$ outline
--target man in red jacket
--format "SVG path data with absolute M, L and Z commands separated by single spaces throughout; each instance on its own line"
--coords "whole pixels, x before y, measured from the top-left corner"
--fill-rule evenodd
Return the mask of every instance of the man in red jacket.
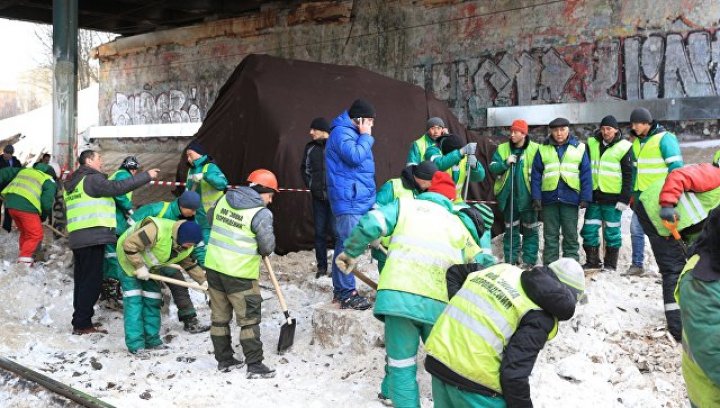
M 650 185 L 640 196 L 636 211 L 639 220 L 650 241 L 663 281 L 663 296 L 668 329 L 675 339 L 680 341 L 682 328 L 679 309 L 673 295 L 679 275 L 685 265 L 687 256 L 687 246 L 694 241 L 702 229 L 709 212 L 720 204 L 720 171 L 718 159 L 713 164 L 705 163 L 685 166 L 670 172 L 665 180 L 660 180 Z M 678 230 L 681 239 L 677 240 L 672 237 L 672 230 Z

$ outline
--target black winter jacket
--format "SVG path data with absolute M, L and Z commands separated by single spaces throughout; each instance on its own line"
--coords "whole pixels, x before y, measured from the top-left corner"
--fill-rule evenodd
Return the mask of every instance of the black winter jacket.
M 615 204 L 618 202 L 629 203 L 632 192 L 632 148 L 623 157 L 620 162 L 622 178 L 622 183 L 621 192 L 618 194 L 606 193 L 599 190 L 599 188 L 593 191 L 593 202 L 600 204 Z M 601 155 L 611 146 L 623 139 L 622 134 L 619 130 L 617 134 L 609 146 L 605 146 L 602 136 L 598 129 L 593 136 L 599 143 L 599 151 Z
M 138 173 L 133 177 L 121 180 L 108 180 L 106 174 L 86 166 L 80 166 L 70 177 L 64 184 L 66 191 L 72 191 L 85 176 L 84 189 L 85 187 L 85 193 L 92 197 L 113 197 L 124 194 L 136 189 L 141 186 L 148 183 L 151 179 L 147 172 Z M 115 228 L 99 227 L 92 227 L 74 231 L 69 234 L 69 245 L 72 250 L 86 247 L 116 243 L 117 239 Z
M 560 320 L 569 320 L 575 312 L 576 298 L 573 292 L 558 280 L 555 274 L 547 266 L 538 266 L 530 270 L 523 272 L 521 276 L 521 283 L 528 297 L 543 309 L 529 312 L 525 315 L 504 350 L 500 373 L 500 381 L 504 398 L 508 408 L 533 407 L 530 394 L 529 378 L 537 358 L 554 326 L 554 317 Z M 462 377 L 431 356 L 428 356 L 425 362 L 426 371 L 446 383 L 457 387 L 462 390 L 489 396 L 498 396 L 495 392 L 479 384 Z M 460 289 L 469 274 L 483 268 L 480 264 L 469 264 L 465 265 L 455 265 L 448 270 L 447 277 L 448 294 L 451 299 Z
M 326 174 L 325 167 L 325 147 L 327 139 L 312 140 L 306 145 L 301 166 L 301 171 L 305 185 L 309 188 L 314 199 L 323 200 L 327 200 Z
M 10 165 L 10 162 L 6 160 L 2 154 L 0 154 L 0 169 L 3 168 L 9 167 L 22 168 L 23 166 L 22 162 L 16 157 L 12 155 L 12 165 Z

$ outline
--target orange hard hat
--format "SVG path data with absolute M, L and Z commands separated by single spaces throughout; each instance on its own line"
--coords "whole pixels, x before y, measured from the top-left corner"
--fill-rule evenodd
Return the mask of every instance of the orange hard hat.
M 278 193 L 278 184 L 276 176 L 270 171 L 265 169 L 257 169 L 251 173 L 248 177 L 247 181 L 253 184 L 262 186 L 273 190 Z

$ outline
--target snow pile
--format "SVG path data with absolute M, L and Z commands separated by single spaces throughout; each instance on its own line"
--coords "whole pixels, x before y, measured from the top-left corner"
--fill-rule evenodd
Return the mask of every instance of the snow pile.
M 114 405 L 126 407 L 144 406 L 217 407 L 250 404 L 255 407 L 317 407 L 340 406 L 381 407 L 376 397 L 383 374 L 383 326 L 372 317 L 372 312 L 339 310 L 331 303 L 332 287 L 330 278 L 315 279 L 314 256 L 311 251 L 270 258 L 297 326 L 294 347 L 283 356 L 275 353 L 283 316 L 265 271 L 261 283 L 264 301 L 261 328 L 267 364 L 277 369 L 277 378 L 266 380 L 246 380 L 244 368 L 230 373 L 218 373 L 208 332 L 194 335 L 184 332 L 173 305 L 163 319 L 162 338 L 171 347 L 144 361 L 128 354 L 124 345 L 122 313 L 97 306 L 95 320 L 110 330 L 110 335 L 72 336 L 70 324 L 72 312 L 72 276 L 71 253 L 61 240 L 47 246 L 48 262 L 28 270 L 13 264 L 17 254 L 17 233 L 0 233 L 0 316 L 5 328 L 0 335 L 0 353 L 8 357 Z M 687 407 L 684 385 L 679 368 L 681 351 L 665 330 L 659 273 L 653 269 L 640 278 L 621 277 L 619 273 L 598 273 L 588 278 L 588 302 L 578 307 L 575 318 L 560 324 L 559 334 L 542 351 L 530 381 L 536 407 Z M 621 272 L 630 265 L 629 211 L 623 219 L 623 247 L 618 265 Z M 423 407 L 432 407 L 430 377 L 419 364 L 418 374 Z M 209 310 L 202 294 L 191 291 L 201 321 L 209 322 Z M 21 400 L 0 386 L 0 406 L 28 406 Z M 377 280 L 377 268 L 364 257 L 359 267 Z M 231 322 L 235 351 L 240 351 L 237 329 Z M 372 296 L 366 285 L 358 283 L 359 291 Z M 646 265 L 655 265 L 651 256 L 647 256 Z M 493 245 L 499 249 L 499 236 Z

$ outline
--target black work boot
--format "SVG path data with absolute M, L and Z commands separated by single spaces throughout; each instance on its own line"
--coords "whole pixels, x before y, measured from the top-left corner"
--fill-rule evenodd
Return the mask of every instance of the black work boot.
M 229 335 L 223 336 L 219 336 L 211 335 L 211 340 L 213 345 L 214 355 L 217 362 L 218 360 L 218 370 L 225 371 L 224 368 L 229 366 L 233 366 L 232 361 L 235 360 L 233 351 L 231 343 L 231 338 Z
M 244 362 L 233 357 L 232 358 L 218 362 L 218 370 L 222 372 L 229 372 L 235 369 L 238 369 L 244 367 Z
M 327 266 L 319 266 L 318 265 L 317 270 L 315 277 L 317 279 L 324 276 L 328 275 L 328 270 Z
M 268 367 L 261 362 L 256 363 L 248 364 L 247 369 L 247 379 L 271 378 L 275 377 L 276 373 L 275 370 Z
M 190 316 L 183 319 L 184 329 L 186 331 L 193 334 L 202 333 L 210 330 L 210 325 L 204 325 L 200 323 L 196 316 Z
M 605 252 L 604 265 L 603 269 L 609 271 L 615 271 L 617 266 L 617 262 L 620 248 L 606 247 Z
M 598 270 L 602 267 L 599 256 L 599 247 L 583 246 L 586 256 L 586 262 L 583 266 L 584 271 Z

